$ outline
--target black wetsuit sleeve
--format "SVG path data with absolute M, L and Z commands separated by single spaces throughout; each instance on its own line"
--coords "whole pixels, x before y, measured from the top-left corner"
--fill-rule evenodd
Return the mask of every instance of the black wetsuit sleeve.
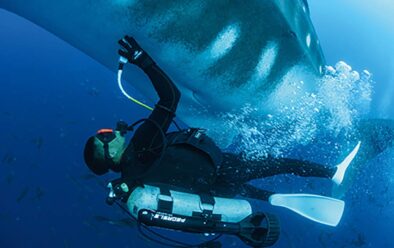
M 134 134 L 131 141 L 133 145 L 133 149 L 137 154 L 137 159 L 145 164 L 149 164 L 157 158 L 162 150 L 163 146 L 163 134 L 165 134 L 169 127 L 175 115 L 175 113 L 180 97 L 180 92 L 168 76 L 154 63 L 153 64 L 143 69 L 151 81 L 159 97 L 159 100 L 154 109 L 148 118 L 149 120 L 140 125 Z

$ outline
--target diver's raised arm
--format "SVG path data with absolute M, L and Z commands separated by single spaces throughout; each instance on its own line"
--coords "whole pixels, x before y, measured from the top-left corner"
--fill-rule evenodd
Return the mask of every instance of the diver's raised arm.
M 148 164 L 156 159 L 162 151 L 163 146 L 164 146 L 163 133 L 166 133 L 175 115 L 175 113 L 180 97 L 180 92 L 171 80 L 159 67 L 153 60 L 141 47 L 133 37 L 126 36 L 118 42 L 123 47 L 119 51 L 119 55 L 127 61 L 140 67 L 147 75 L 150 79 L 159 97 L 159 100 L 152 112 L 148 117 L 149 121 L 145 121 L 135 132 L 132 140 L 133 148 L 129 151 L 137 151 L 139 160 L 144 163 Z
M 159 101 L 157 105 L 174 113 L 180 98 L 180 92 L 170 78 L 163 71 L 153 60 L 141 47 L 136 41 L 135 39 L 129 36 L 125 36 L 123 39 L 119 40 L 119 44 L 123 47 L 117 52 L 123 57 L 127 59 L 127 61 L 140 67 L 147 75 L 150 79 L 159 97 Z

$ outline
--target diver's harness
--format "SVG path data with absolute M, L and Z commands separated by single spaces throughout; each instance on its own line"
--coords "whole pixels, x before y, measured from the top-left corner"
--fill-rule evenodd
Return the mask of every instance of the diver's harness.
M 237 236 L 246 243 L 254 247 L 265 247 L 273 245 L 279 239 L 279 223 L 277 218 L 273 215 L 265 213 L 253 213 L 250 203 L 246 200 L 215 197 L 208 193 L 201 194 L 187 193 L 180 189 L 161 184 L 159 185 L 145 184 L 135 179 L 121 178 L 108 183 L 109 192 L 107 203 L 111 205 L 115 203 L 128 213 L 138 223 L 141 232 L 141 226 L 147 228 L 151 226 L 194 233 L 202 233 L 229 234 Z M 118 123 L 117 130 L 124 134 L 142 122 L 148 120 L 160 128 L 163 140 L 163 145 L 151 149 L 162 148 L 161 156 L 167 146 L 179 144 L 188 144 L 206 153 L 211 159 L 215 167 L 220 165 L 222 158 L 220 149 L 215 146 L 206 146 L 207 137 L 203 129 L 193 128 L 185 129 L 165 135 L 158 124 L 149 119 L 142 119 L 129 126 L 123 122 Z M 201 247 L 198 245 L 192 245 L 173 240 L 169 240 L 176 243 L 175 247 Z M 163 245 L 173 245 L 156 240 Z M 217 236 L 208 242 L 212 242 L 221 236 Z M 157 233 L 149 229 L 148 231 L 157 236 Z M 125 208 L 118 200 L 126 204 Z
M 122 121 L 118 122 L 115 130 L 119 131 L 122 136 L 126 135 L 126 132 L 133 131 L 135 127 L 145 121 L 148 121 L 154 125 L 159 129 L 162 139 L 162 144 L 147 150 L 133 151 L 136 153 L 154 151 L 160 148 L 160 156 L 154 164 L 160 164 L 165 150 L 168 147 L 172 145 L 187 144 L 207 154 L 211 161 L 215 170 L 219 168 L 222 161 L 222 153 L 221 151 L 205 133 L 206 129 L 196 128 L 181 129 L 174 120 L 173 122 L 179 131 L 175 132 L 171 132 L 166 135 L 158 123 L 151 119 L 144 118 L 135 122 L 129 126 L 126 122 Z M 130 188 L 134 188 L 142 185 L 139 179 L 122 178 L 111 181 L 113 194 L 118 199 L 122 199 L 124 202 L 129 196 L 130 192 L 129 190 L 125 191 L 126 187 Z M 108 202 L 109 204 L 111 200 L 116 198 L 114 197 L 109 197 Z M 139 177 L 144 177 L 144 174 Z

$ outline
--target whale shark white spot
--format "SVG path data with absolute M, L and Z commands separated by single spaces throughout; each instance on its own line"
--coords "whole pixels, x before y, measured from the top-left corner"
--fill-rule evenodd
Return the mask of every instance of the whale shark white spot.
M 191 66 L 194 70 L 198 72 L 205 71 L 210 67 L 217 62 L 228 53 L 229 53 L 236 43 L 237 40 L 240 35 L 240 26 L 237 24 L 234 24 L 227 26 L 219 32 L 213 41 L 208 45 L 206 49 L 199 53 L 195 53 L 185 48 L 182 50 L 184 54 L 189 54 L 193 61 Z M 196 85 L 196 81 L 193 81 L 193 86 L 189 85 L 189 87 L 193 87 L 195 89 Z M 194 78 L 200 77 L 198 74 Z
M 310 47 L 311 43 L 311 35 L 308 33 L 306 37 L 306 44 L 308 48 Z
M 208 49 L 210 56 L 215 59 L 219 59 L 220 58 L 230 51 L 239 36 L 240 30 L 239 25 L 233 24 L 235 25 L 230 25 L 228 26 L 218 34 L 215 40 L 210 46 Z
M 255 67 L 257 77 L 259 77 L 255 79 L 260 79 L 264 78 L 268 76 L 272 68 L 275 63 L 275 60 L 277 56 L 278 52 L 278 46 L 276 42 L 269 42 L 267 46 L 264 49 L 260 57 L 259 63 L 257 64 L 256 69 Z
M 266 79 L 270 73 L 275 63 L 278 53 L 278 45 L 275 41 L 270 41 L 264 48 L 261 53 L 258 64 L 256 66 L 254 72 L 249 81 L 245 84 L 244 89 L 246 90 L 250 90 L 254 91 L 256 89 L 260 86 L 262 81 Z

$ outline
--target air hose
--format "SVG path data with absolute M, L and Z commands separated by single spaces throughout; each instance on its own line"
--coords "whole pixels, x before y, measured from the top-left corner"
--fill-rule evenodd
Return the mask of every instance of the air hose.
M 118 86 L 124 96 L 133 102 L 151 111 L 153 111 L 153 108 L 145 104 L 131 96 L 124 90 L 122 83 L 122 77 L 123 69 L 124 65 L 128 63 L 128 60 L 122 56 L 120 56 L 119 61 L 117 78 Z M 176 120 L 172 120 L 172 121 L 178 130 L 180 131 L 182 130 L 179 125 L 174 121 Z M 137 57 L 141 55 L 141 53 L 139 53 L 136 55 Z
M 133 102 L 151 111 L 154 109 L 129 95 L 124 89 L 122 83 L 122 77 L 123 69 L 124 65 L 129 61 L 127 59 L 121 56 L 119 59 L 119 64 L 117 77 L 118 85 L 123 95 Z

